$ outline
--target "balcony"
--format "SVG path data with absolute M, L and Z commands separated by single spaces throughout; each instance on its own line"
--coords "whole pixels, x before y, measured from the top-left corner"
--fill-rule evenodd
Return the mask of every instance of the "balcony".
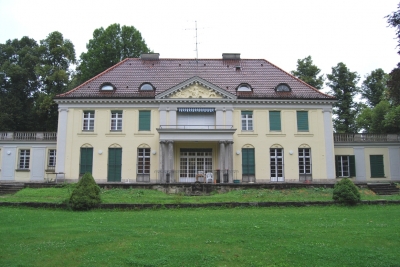
M 359 134 L 359 133 L 355 134 L 341 133 L 334 133 L 334 142 L 337 143 L 377 143 L 400 142 L 400 135 L 396 134 L 367 134 L 363 133 Z
M 229 140 L 233 140 L 233 135 L 236 130 L 232 125 L 161 125 L 157 130 L 160 135 L 160 140 L 173 140 L 180 141 L 178 140 L 191 141 L 210 141 Z
M 0 141 L 56 141 L 57 139 L 57 132 L 0 132 Z

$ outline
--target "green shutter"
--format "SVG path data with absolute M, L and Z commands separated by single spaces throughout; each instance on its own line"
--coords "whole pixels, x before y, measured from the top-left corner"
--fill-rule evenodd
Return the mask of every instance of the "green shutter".
M 241 115 L 252 115 L 253 113 L 253 111 L 241 111 Z
M 243 148 L 242 151 L 242 171 L 243 175 L 254 175 L 255 173 L 255 161 L 254 148 Z
M 270 129 L 270 131 L 281 131 L 281 115 L 280 111 L 269 111 Z
M 122 149 L 120 148 L 109 148 L 108 153 L 108 181 L 111 182 L 120 182 L 121 180 L 121 176 L 122 156 Z
M 86 173 L 87 172 L 92 173 L 93 155 L 93 148 L 81 148 L 80 151 L 80 167 L 79 174 L 82 175 Z
M 340 162 L 341 156 L 335 156 L 335 163 L 336 177 L 340 177 L 341 173 L 341 164 Z
M 349 163 L 350 177 L 356 177 L 356 171 L 355 160 L 355 156 L 353 155 L 351 156 L 349 156 Z
M 145 111 L 141 110 L 143 111 L 139 111 L 139 131 L 150 131 L 151 113 L 151 111 Z
M 384 168 L 383 155 L 370 155 L 370 162 L 371 178 L 383 178 L 385 177 L 384 172 Z
M 309 131 L 308 118 L 308 112 L 306 111 L 297 111 L 297 127 L 298 131 Z

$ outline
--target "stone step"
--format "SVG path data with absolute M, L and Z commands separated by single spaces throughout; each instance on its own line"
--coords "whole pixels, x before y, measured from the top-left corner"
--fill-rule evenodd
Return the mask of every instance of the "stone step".
M 26 186 L 23 184 L 0 184 L 0 195 L 9 194 L 13 194 L 19 191 L 20 190 L 21 190 Z
M 397 188 L 396 184 L 392 183 L 370 183 L 372 184 L 368 184 L 369 189 L 370 189 L 378 195 L 390 195 L 399 194 L 400 190 L 399 188 Z

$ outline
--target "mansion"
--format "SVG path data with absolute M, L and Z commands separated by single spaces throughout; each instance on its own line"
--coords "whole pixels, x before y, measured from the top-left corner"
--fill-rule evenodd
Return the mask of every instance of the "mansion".
M 163 59 L 157 54 L 144 54 L 139 58 L 128 58 L 66 93 L 56 96 L 55 101 L 59 107 L 58 133 L 36 133 L 0 132 L 0 181 L 42 181 L 55 178 L 67 181 L 76 181 L 86 172 L 91 172 L 97 182 L 151 183 L 186 183 L 195 182 L 226 183 L 315 182 L 334 183 L 337 178 L 349 177 L 358 182 L 400 181 L 400 140 L 398 135 L 334 134 L 332 126 L 332 106 L 337 99 L 312 87 L 264 59 L 241 59 L 239 54 L 230 53 L 222 55 L 222 59 Z

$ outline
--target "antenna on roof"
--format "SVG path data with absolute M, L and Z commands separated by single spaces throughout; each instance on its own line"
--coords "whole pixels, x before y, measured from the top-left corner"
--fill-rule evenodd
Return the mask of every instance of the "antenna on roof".
M 194 27 L 195 33 L 195 39 L 196 39 L 195 43 L 196 59 L 196 63 L 198 60 L 198 46 L 199 42 L 198 44 L 197 31 L 197 21 L 195 21 L 195 29 Z M 187 28 L 189 29 L 184 29 L 187 30 L 193 30 L 193 28 Z

